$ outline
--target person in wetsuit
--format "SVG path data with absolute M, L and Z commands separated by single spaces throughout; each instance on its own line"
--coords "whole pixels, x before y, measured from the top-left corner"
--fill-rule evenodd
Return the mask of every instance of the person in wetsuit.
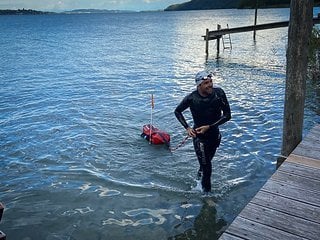
M 195 81 L 198 88 L 185 97 L 176 108 L 174 112 L 176 117 L 186 130 L 189 136 L 193 138 L 193 143 L 195 152 L 200 165 L 198 176 L 201 180 L 202 188 L 205 193 L 211 191 L 211 183 L 212 165 L 211 161 L 215 154 L 216 150 L 220 143 L 221 139 L 221 135 L 219 131 L 219 125 L 223 124 L 231 119 L 231 110 L 226 95 L 222 88 L 213 86 L 212 77 L 214 76 L 204 71 L 196 73 Z M 183 113 L 188 107 L 190 109 L 194 124 L 193 128 L 189 126 L 184 117 Z

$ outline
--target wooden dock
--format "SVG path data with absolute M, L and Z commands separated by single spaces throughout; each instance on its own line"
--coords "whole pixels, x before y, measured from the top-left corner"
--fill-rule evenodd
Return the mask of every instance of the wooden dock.
M 207 32 L 206 35 L 202 36 L 205 40 L 212 40 L 217 39 L 222 37 L 222 35 L 237 33 L 252 31 L 262 30 L 271 29 L 275 28 L 288 27 L 289 23 L 289 21 L 284 21 L 282 22 L 278 22 L 262 24 L 248 26 L 232 28 L 221 29 L 210 31 Z M 318 16 L 317 18 L 313 18 L 313 23 L 315 24 L 319 24 L 320 22 L 320 17 Z
M 289 156 L 255 196 L 240 213 L 218 240 L 240 240 L 244 239 L 253 240 L 280 240 L 294 240 L 299 239 L 320 240 L 320 125 L 318 124 L 313 128 Z
M 220 49 L 220 39 L 225 35 L 229 35 L 235 33 L 239 33 L 252 31 L 256 32 L 258 30 L 264 30 L 276 28 L 287 27 L 289 26 L 289 21 L 285 21 L 281 22 L 278 22 L 262 24 L 258 24 L 249 26 L 230 28 L 229 27 L 224 29 L 221 28 L 221 25 L 217 24 L 217 30 L 209 31 L 209 29 L 206 29 L 206 33 L 203 37 L 206 42 L 206 44 L 205 51 L 208 56 L 209 53 L 209 41 L 212 40 L 216 40 L 217 42 L 217 52 L 219 55 Z M 320 14 L 315 18 L 313 18 L 313 24 L 319 24 L 320 22 Z M 254 38 L 255 38 L 255 34 L 254 33 Z

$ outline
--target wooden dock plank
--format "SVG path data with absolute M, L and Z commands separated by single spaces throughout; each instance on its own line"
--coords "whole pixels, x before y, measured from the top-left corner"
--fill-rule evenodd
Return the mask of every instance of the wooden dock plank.
M 286 162 L 282 164 L 278 170 L 278 171 L 283 172 L 290 174 L 304 177 L 309 178 L 320 181 L 320 170 L 319 168 L 315 168 L 308 166 L 290 162 Z M 319 189 L 320 191 L 320 186 Z
M 228 233 L 224 233 L 222 237 L 221 236 L 220 240 L 243 240 L 243 238 L 232 235 Z
M 285 213 L 261 206 L 254 204 L 250 202 L 243 210 L 239 215 L 243 218 L 265 225 L 270 227 L 274 229 L 282 230 L 283 231 L 300 237 L 304 237 L 308 239 L 319 240 L 320 232 L 320 224 Z M 282 239 L 282 238 L 278 236 L 278 239 Z
M 238 216 L 226 231 L 227 234 L 234 236 L 236 236 L 242 239 L 248 239 L 271 240 L 296 240 L 307 239 L 299 236 L 296 236 L 293 234 L 262 224 L 254 220 L 255 221 Z M 220 240 L 224 240 L 224 234 L 218 239 Z
M 305 144 L 309 144 L 314 147 L 318 149 L 320 148 L 320 140 L 317 138 L 320 137 L 315 134 L 317 133 L 310 132 L 299 145 L 302 146 Z
M 282 212 L 287 214 L 314 222 L 320 224 L 320 207 L 314 206 L 299 200 L 299 198 L 294 199 L 290 199 L 282 196 L 263 191 L 259 191 L 256 195 L 251 201 L 251 203 Z
M 311 141 L 318 145 L 320 144 L 320 140 L 319 137 L 315 131 L 315 129 L 312 129 L 304 139 L 306 141 Z
M 308 166 L 316 168 L 320 168 L 320 160 L 319 160 L 312 158 L 305 157 L 303 156 L 299 156 L 294 154 L 290 154 L 290 155 L 286 160 L 285 162 L 292 162 L 297 163 L 301 165 Z
M 320 181 L 309 178 L 304 177 L 296 175 L 286 173 L 286 172 L 277 171 L 276 173 L 272 175 L 271 179 L 275 180 L 276 181 L 280 181 L 284 183 L 288 186 L 295 186 L 301 189 L 304 189 L 312 191 L 317 191 L 319 194 L 320 192 L 319 190 L 320 186 Z
M 300 144 L 296 147 L 292 153 L 292 154 L 296 155 L 310 158 L 314 159 L 318 159 L 320 161 L 320 136 L 319 135 L 320 129 L 318 125 L 313 128 L 310 131 Z
M 318 152 L 320 149 L 320 144 L 318 144 L 318 142 L 314 140 L 310 139 L 311 140 L 303 139 L 306 141 L 301 142 L 297 147 L 295 150 L 301 150 L 305 149 L 306 150 L 312 150 L 310 151 Z M 295 151 L 292 152 L 295 154 Z M 301 156 L 305 156 L 304 154 Z
M 306 189 L 302 189 L 294 186 L 287 187 L 286 183 L 270 180 L 262 187 L 261 191 L 265 191 L 271 193 L 291 199 L 296 200 L 294 199 L 299 199 L 299 201 L 316 206 L 320 207 L 320 203 L 319 192 L 311 191 L 310 191 Z
M 311 148 L 313 147 L 306 147 L 304 146 L 303 148 L 301 147 L 297 149 L 293 152 L 293 154 L 302 156 L 315 159 L 319 158 L 319 154 L 320 148 L 317 153 L 316 151 L 315 151 Z
M 313 127 L 308 134 L 309 136 L 309 133 L 314 133 L 318 135 L 320 134 L 318 134 L 320 130 L 320 124 L 317 124 L 314 126 Z
M 314 127 L 286 160 L 265 184 L 255 196 L 240 213 L 219 239 L 225 240 L 252 239 L 260 240 L 263 239 L 299 239 L 320 240 L 320 145 L 320 124 Z

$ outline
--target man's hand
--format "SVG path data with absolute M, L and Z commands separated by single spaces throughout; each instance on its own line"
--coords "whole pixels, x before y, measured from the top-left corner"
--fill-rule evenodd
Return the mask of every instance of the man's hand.
M 198 134 L 203 134 L 210 129 L 210 126 L 209 125 L 206 125 L 202 126 L 198 128 L 195 129 L 197 135 Z
M 193 128 L 189 127 L 186 129 L 187 131 L 188 136 L 193 137 L 193 138 L 196 137 L 196 132 Z

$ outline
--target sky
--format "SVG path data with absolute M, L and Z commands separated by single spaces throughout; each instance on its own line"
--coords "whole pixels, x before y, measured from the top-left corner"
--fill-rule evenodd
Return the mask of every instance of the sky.
M 158 10 L 162 10 L 170 5 L 190 1 L 188 0 L 0 0 L 0 9 L 23 9 L 21 8 L 30 9 L 44 11 L 61 11 L 77 9 L 96 9 L 119 10 L 130 10 L 139 11 Z

